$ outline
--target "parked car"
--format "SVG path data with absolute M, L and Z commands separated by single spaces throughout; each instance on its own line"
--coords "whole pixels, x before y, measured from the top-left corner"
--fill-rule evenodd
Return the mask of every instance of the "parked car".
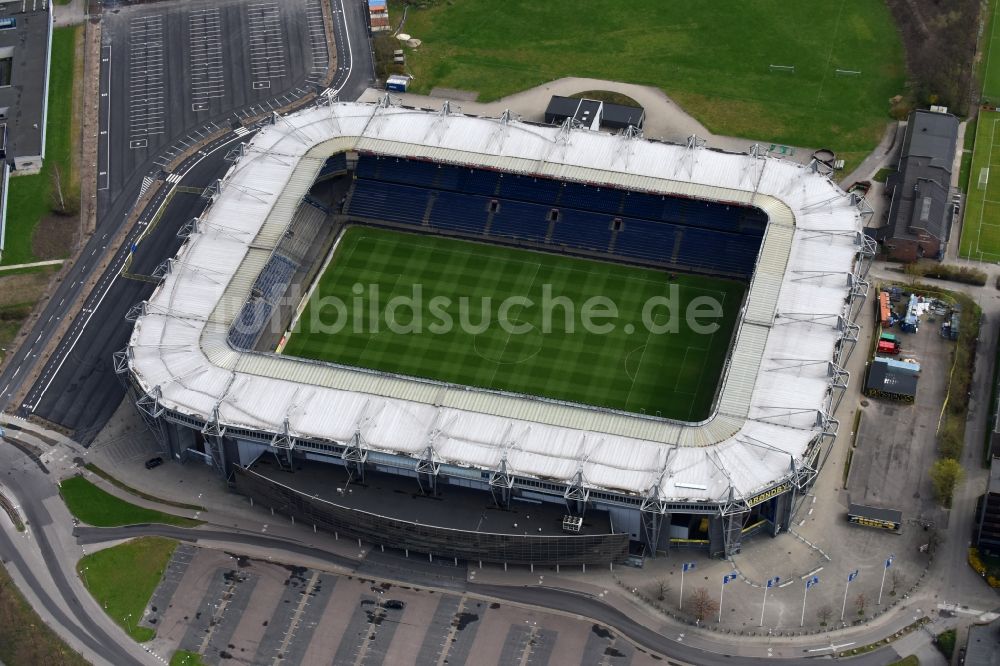
M 163 464 L 163 457 L 155 457 L 146 461 L 145 466 L 148 469 L 153 469 Z

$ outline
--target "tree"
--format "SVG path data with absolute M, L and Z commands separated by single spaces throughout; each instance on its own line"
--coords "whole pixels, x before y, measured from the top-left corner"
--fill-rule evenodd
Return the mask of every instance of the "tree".
M 855 599 L 855 603 L 857 610 L 857 614 L 860 616 L 864 616 L 866 607 L 868 600 L 867 596 L 863 593 L 859 593 Z
M 958 461 L 950 458 L 942 458 L 934 463 L 930 471 L 932 485 L 936 500 L 944 507 L 950 507 L 953 493 L 956 487 L 963 479 L 964 471 Z
M 694 617 L 700 622 L 717 612 L 719 609 L 718 603 L 712 598 L 707 589 L 703 587 L 699 587 L 694 592 L 691 602 L 691 607 Z
M 833 615 L 833 610 L 831 606 L 827 605 L 822 605 L 816 612 L 817 617 L 820 623 L 820 626 L 826 626 Z
M 670 590 L 670 586 L 666 579 L 659 579 L 656 584 L 657 600 L 663 602 Z
M 905 579 L 903 574 L 899 570 L 894 568 L 890 574 L 891 587 L 890 592 L 890 596 L 895 596 L 897 592 L 897 586 L 902 585 Z

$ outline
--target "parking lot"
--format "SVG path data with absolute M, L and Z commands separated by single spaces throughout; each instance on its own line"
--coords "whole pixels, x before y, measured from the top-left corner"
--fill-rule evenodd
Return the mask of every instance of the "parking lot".
M 639 650 L 607 628 L 582 619 L 520 608 L 460 595 L 261 561 L 221 551 L 182 545 L 176 550 L 159 587 L 154 593 L 142 623 L 158 631 L 151 648 L 164 657 L 179 649 L 201 653 L 209 664 L 223 659 L 248 664 L 482 664 L 651 664 L 659 660 Z
M 101 93 L 108 99 L 101 112 L 102 141 L 110 168 L 102 167 L 101 191 L 110 190 L 112 197 L 139 169 L 147 172 L 149 159 L 160 156 L 155 163 L 165 167 L 179 153 L 213 132 L 238 124 L 241 120 L 277 109 L 317 88 L 328 70 L 328 53 L 321 0 L 222 0 L 218 2 L 195 0 L 183 3 L 133 5 L 103 13 Z

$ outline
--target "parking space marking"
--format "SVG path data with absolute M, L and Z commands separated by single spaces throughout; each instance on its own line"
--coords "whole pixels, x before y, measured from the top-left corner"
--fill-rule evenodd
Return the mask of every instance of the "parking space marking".
M 306 79 L 311 82 L 317 82 L 323 77 L 329 65 L 329 55 L 327 46 L 325 25 L 321 4 L 322 0 L 309 0 L 306 9 L 307 28 L 310 44 L 311 61 L 309 74 Z
M 251 80 L 255 89 L 270 88 L 269 79 L 280 78 L 285 75 L 285 66 L 284 45 L 281 32 L 281 20 L 277 2 L 261 2 L 247 5 L 247 23 L 249 27 L 249 47 Z M 264 83 L 268 85 L 258 85 Z
M 99 86 L 105 109 L 103 129 L 99 129 L 99 143 L 103 142 L 103 146 L 99 147 L 99 151 L 104 154 L 104 169 L 99 172 L 97 191 L 110 189 L 110 178 L 108 174 L 110 167 L 110 137 L 109 133 L 111 114 L 111 68 L 112 46 L 108 44 L 101 47 L 101 77 Z
M 164 116 L 163 27 L 161 14 L 131 18 L 129 25 L 129 123 L 130 148 L 143 148 L 148 146 L 147 136 L 164 133 Z
M 192 111 L 204 111 L 209 109 L 209 100 L 224 97 L 225 89 L 223 62 L 221 20 L 219 9 L 192 10 L 189 16 L 189 70 Z

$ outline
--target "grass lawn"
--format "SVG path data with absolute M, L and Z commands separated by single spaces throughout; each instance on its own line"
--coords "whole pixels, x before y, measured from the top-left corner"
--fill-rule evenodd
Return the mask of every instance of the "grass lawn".
M 0 625 L 0 661 L 6 664 L 45 664 L 49 666 L 86 666 L 89 662 L 63 642 L 58 635 L 49 628 L 35 612 L 19 591 L 5 568 L 0 565 L 0 618 L 4 618 Z
M 982 86 L 982 103 L 1000 104 L 1000 18 L 996 0 L 990 0 L 987 4 L 987 9 L 989 13 L 988 34 L 984 35 L 982 39 L 983 60 L 981 72 Z
M 960 244 L 960 255 L 966 258 L 990 262 L 1000 262 L 1000 112 L 980 111 L 976 126 L 975 143 L 968 179 L 968 186 Z M 981 188 L 980 183 L 984 170 L 988 170 L 986 186 Z
M 131 494 L 146 500 L 178 508 L 196 511 L 206 511 L 205 507 L 198 505 L 183 503 L 159 498 L 134 488 L 116 478 L 93 463 L 87 463 L 85 466 L 86 469 L 96 474 L 117 487 Z
M 77 476 L 64 480 L 60 485 L 60 493 L 71 513 L 82 522 L 99 527 L 107 527 L 138 524 L 157 523 L 175 525 L 183 527 L 192 527 L 200 525 L 201 521 L 181 517 L 134 505 L 109 494 L 81 476 Z
M 32 248 L 33 233 L 40 220 L 52 212 L 55 177 L 57 169 L 63 186 L 63 195 L 71 212 L 79 208 L 80 187 L 74 148 L 78 142 L 79 124 L 73 115 L 79 101 L 74 98 L 74 79 L 82 75 L 82 64 L 77 62 L 75 57 L 78 40 L 82 40 L 82 27 L 56 28 L 53 33 L 46 140 L 46 152 L 41 172 L 36 175 L 11 176 L 8 197 L 6 244 L 1 264 L 11 265 L 30 262 L 37 259 Z M 68 216 L 65 223 L 72 226 L 70 233 L 77 231 L 77 222 Z
M 919 666 L 920 663 L 919 658 L 914 655 L 909 655 L 900 660 L 896 661 L 888 666 Z
M 170 661 L 170 666 L 204 666 L 205 662 L 201 658 L 201 654 L 184 650 L 179 650 L 174 652 Z
M 479 101 L 488 101 L 565 76 L 595 77 L 659 87 L 714 132 L 797 146 L 832 148 L 848 159 L 874 148 L 889 121 L 889 98 L 905 93 L 903 49 L 886 3 L 855 0 L 825 3 L 760 0 L 750 3 L 733 0 L 679 0 L 666 5 L 656 0 L 636 0 L 625 5 L 615 0 L 537 2 L 533 0 L 464 0 L 460 2 L 438 2 L 425 9 L 410 7 L 404 30 L 424 43 L 407 54 L 407 65 L 414 75 L 413 91 L 425 93 L 437 85 L 480 92 Z M 771 64 L 795 66 L 794 73 L 771 73 Z M 859 76 L 837 76 L 836 69 L 860 71 Z M 400 6 L 394 3 L 395 18 L 402 16 Z
M 484 244 L 355 226 L 346 232 L 283 353 L 401 374 L 687 420 L 707 418 L 745 289 L 735 281 L 679 274 L 672 282 L 664 272 Z M 676 291 L 678 331 L 655 334 L 643 325 L 642 310 L 649 299 L 666 296 Z M 683 314 L 689 303 L 700 295 L 720 301 L 723 313 L 715 334 L 698 334 L 686 325 Z M 614 329 L 605 333 L 582 326 L 584 302 L 597 295 L 609 298 L 618 309 L 619 318 L 598 320 Z M 392 298 L 413 295 L 416 284 L 423 291 L 419 319 L 408 308 L 396 311 L 397 332 L 388 329 L 389 317 L 379 317 L 378 331 L 368 324 L 372 312 L 387 312 Z M 544 303 L 564 295 L 575 312 L 568 327 L 565 306 L 552 307 L 546 324 Z M 671 318 L 664 307 L 653 308 L 646 320 L 662 326 Z M 506 327 L 499 325 L 505 299 L 515 296 L 529 299 L 506 309 Z M 364 285 L 365 295 L 357 297 L 363 309 L 356 318 L 354 283 Z M 351 305 L 341 318 L 329 302 L 334 298 Z M 371 285 L 379 286 L 378 307 L 371 308 Z M 344 327 L 334 333 L 330 329 L 338 320 Z M 437 311 L 434 299 L 448 298 Z
M 102 606 L 108 615 L 138 642 L 150 641 L 155 635 L 155 631 L 145 627 L 137 626 L 152 595 L 160 581 L 177 543 L 173 540 L 159 537 L 143 537 L 87 555 L 78 562 L 77 570 L 91 594 Z
M 976 130 L 978 121 L 978 117 L 967 122 L 964 138 L 960 167 L 959 181 L 958 186 L 965 193 L 969 193 L 969 181 L 971 173 L 972 157 L 974 147 Z

